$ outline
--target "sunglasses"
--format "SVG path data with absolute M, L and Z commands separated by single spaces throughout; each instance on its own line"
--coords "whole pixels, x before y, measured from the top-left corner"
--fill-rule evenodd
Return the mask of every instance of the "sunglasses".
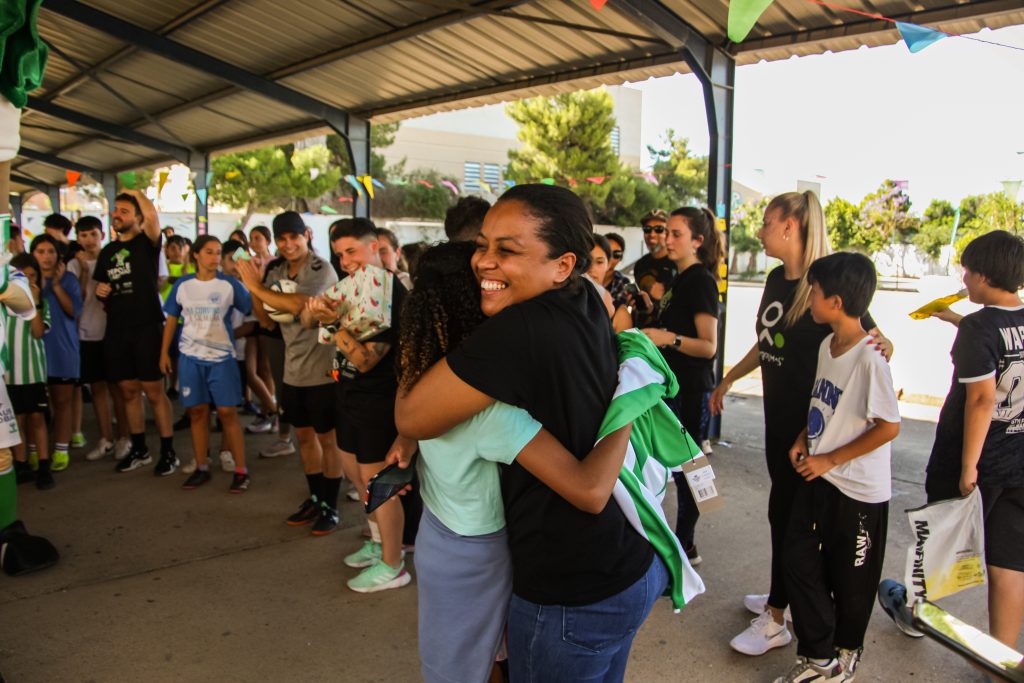
M 623 257 L 623 253 L 625 253 L 621 250 L 613 250 L 611 253 L 611 257 L 614 259 L 620 259 Z
M 646 226 L 641 229 L 645 235 L 653 232 L 656 234 L 661 234 L 665 232 L 665 227 L 661 226 L 656 226 L 652 227 Z

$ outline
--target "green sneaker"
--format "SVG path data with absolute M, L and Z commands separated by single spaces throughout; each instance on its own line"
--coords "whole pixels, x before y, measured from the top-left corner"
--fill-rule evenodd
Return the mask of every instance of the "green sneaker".
M 360 549 L 344 558 L 344 564 L 353 568 L 361 568 L 370 567 L 381 559 L 382 550 L 380 544 L 371 540 L 366 540 Z
M 411 576 L 405 569 L 403 561 L 397 569 L 391 567 L 382 561 L 378 560 L 355 577 L 347 582 L 347 586 L 354 591 L 362 593 L 370 593 L 405 586 L 411 581 Z
M 86 444 L 86 440 L 83 433 L 79 432 L 72 435 L 70 442 L 70 448 L 83 448 Z
M 52 471 L 57 472 L 62 471 L 67 469 L 69 465 L 69 454 L 66 452 L 54 451 L 51 457 L 52 462 L 51 469 Z

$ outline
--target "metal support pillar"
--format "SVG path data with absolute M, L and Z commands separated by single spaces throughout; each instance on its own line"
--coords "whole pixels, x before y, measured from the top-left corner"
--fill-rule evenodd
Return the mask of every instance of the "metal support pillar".
M 195 213 L 196 237 L 208 233 L 208 207 L 210 198 L 208 192 L 209 188 L 210 162 L 209 154 L 192 153 L 189 159 L 189 166 L 196 194 Z
M 51 203 L 51 213 L 60 213 L 61 209 L 60 196 L 60 186 L 48 185 L 46 193 Z
M 10 194 L 10 206 L 12 221 L 19 226 L 22 225 L 23 202 L 23 198 L 21 194 Z
M 116 173 L 102 173 L 100 179 L 106 201 L 107 209 L 105 219 L 108 235 L 108 239 L 113 239 L 112 231 L 110 230 L 111 218 L 114 208 L 114 203 L 118 188 L 118 182 Z
M 370 124 L 368 120 L 349 115 L 347 118 L 345 131 L 340 131 L 345 139 L 348 148 L 353 174 L 357 177 L 370 175 L 371 157 L 370 130 Z M 363 197 L 359 192 L 353 191 L 353 217 L 370 218 L 371 204 L 369 193 L 364 191 Z

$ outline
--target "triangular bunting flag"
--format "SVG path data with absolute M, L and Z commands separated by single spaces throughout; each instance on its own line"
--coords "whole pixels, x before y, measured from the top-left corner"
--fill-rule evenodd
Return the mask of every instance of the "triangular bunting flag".
M 729 40 L 735 43 L 741 43 L 748 35 L 762 14 L 771 4 L 773 0 L 729 0 L 728 15 L 728 28 L 727 32 Z
M 594 177 L 588 177 L 586 181 L 596 184 L 603 184 L 607 177 L 605 176 L 596 176 Z
M 593 6 L 596 11 L 600 11 L 604 6 L 608 0 L 590 0 L 591 5 Z
M 555 179 L 553 178 L 547 177 L 549 178 L 543 178 L 540 182 L 543 184 L 550 185 L 554 185 L 555 183 Z
M 187 191 L 186 193 L 182 193 L 181 196 L 182 200 L 185 201 L 188 199 L 189 194 Z
M 73 188 L 81 176 L 81 172 L 68 170 L 66 172 L 66 176 L 67 184 L 69 188 Z
M 336 214 L 339 212 L 332 207 L 328 205 L 322 205 L 319 209 L 321 213 L 328 214 Z
M 158 196 L 161 192 L 168 180 L 169 172 L 165 170 L 159 172 L 158 177 Z
M 372 200 L 374 197 L 374 187 L 372 181 L 372 177 L 369 175 L 365 175 L 358 178 L 366 189 L 369 196 Z
M 570 187 L 576 187 L 578 186 L 578 182 L 574 179 L 573 178 L 569 178 L 568 180 Z
M 418 179 L 420 180 L 416 180 L 417 184 L 423 185 L 429 188 L 433 189 L 434 186 L 428 181 L 424 179 Z
M 946 37 L 947 34 L 924 26 L 903 22 L 896 22 L 897 27 L 908 48 L 911 53 L 917 53 L 934 43 Z
M 354 200 L 350 197 L 338 197 L 337 200 L 340 203 L 352 203 Z
M 225 178 L 228 180 L 232 180 L 236 178 L 240 175 L 240 171 L 236 170 L 232 170 L 225 173 Z
M 205 183 L 207 187 L 211 184 L 213 175 L 212 171 L 207 171 L 206 175 L 205 176 L 206 183 Z
M 493 191 L 491 187 L 488 183 L 484 181 L 480 181 L 481 188 L 485 190 L 487 192 L 493 194 Z
M 320 173 L 320 169 L 315 167 L 311 168 L 310 168 L 309 172 L 311 180 L 316 180 Z
M 509 179 L 507 179 L 503 181 L 503 182 L 506 188 L 511 188 L 515 186 L 517 181 Z
M 372 181 L 373 185 L 379 188 L 383 189 L 387 188 L 385 184 L 379 180 L 375 178 L 371 178 L 371 183 Z
M 197 188 L 196 193 L 197 197 L 200 203 L 200 204 L 206 205 L 207 195 L 207 190 L 204 188 Z
M 452 191 L 454 195 L 458 196 L 459 192 L 458 188 L 451 180 L 444 179 L 440 183 Z
M 361 198 L 363 197 L 363 190 L 361 185 L 354 175 L 346 175 L 345 179 L 356 191 L 357 195 Z

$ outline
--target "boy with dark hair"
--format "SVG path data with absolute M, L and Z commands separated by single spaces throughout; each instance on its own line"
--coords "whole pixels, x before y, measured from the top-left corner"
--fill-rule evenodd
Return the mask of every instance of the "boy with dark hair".
M 387 456 L 400 442 L 394 420 L 394 407 L 397 390 L 395 363 L 401 307 L 407 290 L 393 274 L 387 273 L 392 279 L 392 322 L 390 328 L 367 340 L 359 341 L 346 329 L 337 324 L 337 305 L 323 298 L 311 301 L 310 309 L 333 336 L 338 351 L 337 422 L 338 445 L 344 457 L 353 458 L 358 464 L 356 485 L 359 490 L 365 490 L 366 482 L 384 468 Z M 344 558 L 345 565 L 364 570 L 346 584 L 356 592 L 374 592 L 407 585 L 411 579 L 404 566 L 402 544 L 404 514 L 401 502 L 396 498 L 381 505 L 370 517 L 371 538 L 357 551 Z M 342 267 L 350 276 L 369 264 L 382 269 L 376 228 L 370 220 L 358 218 L 337 220 L 330 229 L 331 248 L 338 256 Z
M 480 231 L 484 218 L 491 206 L 489 202 L 477 196 L 467 196 L 459 199 L 457 203 L 446 211 L 444 223 L 445 232 L 449 241 L 473 241 Z
M 45 217 L 43 223 L 45 234 L 49 235 L 55 239 L 58 243 L 58 251 L 62 260 L 66 262 L 70 260 L 81 247 L 76 242 L 69 240 L 68 236 L 72 229 L 72 223 L 68 218 L 58 213 L 54 213 Z M 73 273 L 77 276 L 79 273 Z
M 984 507 L 985 553 L 989 583 L 989 630 L 992 636 L 1014 648 L 1024 622 L 1024 380 L 1024 308 L 1017 293 L 1024 284 L 1024 238 L 999 230 L 982 235 L 968 244 L 960 260 L 970 301 L 985 307 L 964 317 L 947 310 L 932 315 L 959 327 L 951 352 L 954 367 L 953 382 L 940 413 L 935 440 L 927 468 L 926 491 L 930 502 L 967 495 L 979 486 Z
M 798 640 L 798 661 L 787 675 L 776 679 L 776 683 L 804 681 L 853 681 L 862 654 L 864 637 L 874 602 L 884 560 L 889 500 L 891 496 L 890 443 L 899 433 L 900 416 L 889 368 L 861 324 L 876 287 L 874 264 L 861 254 L 837 253 L 815 260 L 807 274 L 812 287 L 810 311 L 815 323 L 830 325 L 833 331 L 820 345 L 807 425 L 789 452 L 792 465 L 805 481 L 797 488 L 786 538 L 785 567 L 794 627 Z

